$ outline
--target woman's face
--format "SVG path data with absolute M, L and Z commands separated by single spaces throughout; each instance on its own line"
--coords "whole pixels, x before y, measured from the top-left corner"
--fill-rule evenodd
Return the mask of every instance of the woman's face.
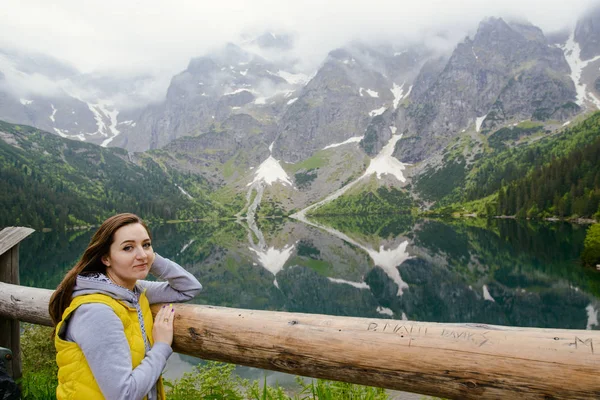
M 115 231 L 110 249 L 108 254 L 102 257 L 102 261 L 106 266 L 106 273 L 111 280 L 117 284 L 132 290 L 137 280 L 146 278 L 154 260 L 155 256 L 148 233 L 142 224 L 134 223 L 122 227 Z

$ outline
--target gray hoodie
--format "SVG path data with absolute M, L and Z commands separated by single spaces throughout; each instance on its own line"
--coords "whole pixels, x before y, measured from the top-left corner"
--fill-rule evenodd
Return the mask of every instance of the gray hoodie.
M 117 399 L 142 399 L 145 395 L 150 400 L 157 399 L 156 383 L 166 364 L 167 359 L 173 353 L 171 348 L 167 343 L 156 342 L 150 349 L 138 300 L 145 288 L 149 304 L 189 301 L 203 288 L 196 278 L 177 264 L 157 254 L 149 273 L 167 282 L 154 282 L 139 280 L 132 291 L 112 283 L 105 275 L 97 273 L 84 276 L 78 276 L 74 290 L 73 297 L 90 294 L 100 293 L 122 301 L 138 310 L 138 318 L 146 345 L 146 355 L 141 364 L 132 370 L 129 344 L 125 336 L 121 320 L 108 305 L 97 303 L 83 304 L 72 313 L 70 319 L 63 324 L 67 327 L 61 330 L 60 335 L 67 340 L 77 343 L 82 350 L 94 376 L 105 398 L 110 400 Z

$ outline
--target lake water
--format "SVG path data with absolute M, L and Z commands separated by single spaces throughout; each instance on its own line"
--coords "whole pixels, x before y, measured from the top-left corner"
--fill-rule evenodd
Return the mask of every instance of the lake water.
M 535 223 L 527 221 L 470 219 L 445 221 L 415 219 L 407 214 L 382 217 L 352 217 L 320 219 L 312 225 L 289 219 L 259 221 L 258 225 L 242 223 L 192 223 L 151 226 L 154 249 L 160 254 L 177 262 L 196 275 L 205 289 L 193 302 L 231 307 L 376 318 L 388 318 L 435 322 L 471 322 L 518 326 L 578 329 L 599 329 L 598 312 L 600 305 L 600 272 L 579 265 L 586 227 L 564 223 Z M 20 252 L 21 284 L 54 289 L 64 275 L 76 262 L 92 235 L 91 231 L 36 233 L 22 243 Z M 177 376 L 195 360 L 185 357 L 172 357 L 170 376 Z M 241 373 L 254 378 L 256 371 L 249 369 Z

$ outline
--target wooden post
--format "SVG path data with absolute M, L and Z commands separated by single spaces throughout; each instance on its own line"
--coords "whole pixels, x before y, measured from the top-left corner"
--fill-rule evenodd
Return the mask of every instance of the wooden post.
M 18 227 L 9 227 L 0 231 L 0 282 L 4 282 L 19 285 L 19 243 L 35 230 L 30 228 Z M 10 348 L 13 354 L 12 362 L 8 362 L 7 369 L 10 375 L 16 380 L 20 379 L 22 374 L 20 351 L 20 324 L 18 320 L 0 317 L 0 347 Z

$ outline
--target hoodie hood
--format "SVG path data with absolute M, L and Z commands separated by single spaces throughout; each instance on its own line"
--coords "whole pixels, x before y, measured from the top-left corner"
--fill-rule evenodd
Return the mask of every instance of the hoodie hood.
M 87 273 L 84 275 L 78 275 L 73 292 L 73 297 L 92 294 L 104 294 L 116 300 L 124 301 L 130 307 L 135 308 L 141 291 L 137 285 L 135 286 L 133 291 L 113 283 L 106 275 L 98 272 L 91 273 Z

